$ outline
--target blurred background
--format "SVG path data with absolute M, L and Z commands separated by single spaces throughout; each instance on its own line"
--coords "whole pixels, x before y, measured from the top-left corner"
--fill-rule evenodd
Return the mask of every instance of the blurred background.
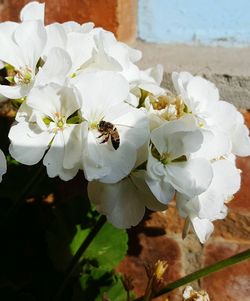
M 250 126 L 250 1 L 242 0 L 137 0 L 46 0 L 46 23 L 74 20 L 80 23 L 91 21 L 95 24 L 113 32 L 119 40 L 126 42 L 143 51 L 143 57 L 139 67 L 147 68 L 159 63 L 163 65 L 165 70 L 163 84 L 170 84 L 170 75 L 172 71 L 184 70 L 204 76 L 216 84 L 220 91 L 221 98 L 234 104 L 244 115 L 246 122 Z M 178 218 L 174 203 L 170 205 L 168 211 L 161 213 L 148 213 L 143 222 L 129 231 L 129 249 L 127 257 L 116 269 L 120 272 L 134 279 L 135 290 L 139 295 L 144 291 L 147 279 L 144 267 L 144 262 L 154 262 L 159 259 L 168 260 L 169 266 L 166 281 L 170 282 L 202 267 L 237 253 L 250 247 L 250 196 L 249 192 L 250 174 L 250 162 L 249 158 L 238 158 L 238 166 L 242 171 L 242 186 L 240 191 L 229 205 L 229 213 L 227 219 L 215 222 L 215 232 L 205 245 L 201 246 L 192 233 L 183 241 L 181 236 L 183 221 Z M 205 278 L 193 284 L 195 288 L 204 288 L 209 292 L 211 300 L 242 301 L 248 301 L 250 294 L 250 261 L 240 264 Z M 46 243 L 40 241 L 36 234 L 42 230 L 36 224 L 36 214 L 40 214 L 32 207 L 34 218 L 25 222 L 28 250 L 24 256 L 19 249 L 19 258 L 25 258 L 31 262 L 41 260 L 40 252 L 44 255 L 47 247 Z M 17 21 L 19 17 L 19 11 L 29 0 L 0 0 L 0 21 L 12 20 Z M 176 294 L 170 296 L 170 300 L 181 300 L 181 290 Z M 70 189 L 74 183 L 69 183 L 59 186 L 61 190 Z M 39 279 L 40 286 L 47 286 L 43 278 Z M 28 243 L 30 239 L 36 240 L 37 245 Z M 61 193 L 60 198 L 65 198 L 65 193 Z M 26 265 L 20 268 L 29 271 Z M 78 179 L 77 188 L 82 183 Z M 45 257 L 44 262 L 51 264 Z M 9 246 L 14 242 L 10 239 Z M 56 277 L 51 274 L 47 280 L 52 277 Z M 33 206 L 32 202 L 26 206 Z M 158 298 L 157 301 L 166 299 Z M 17 260 L 20 266 L 21 260 Z M 40 269 L 44 268 L 39 264 Z
M 48 23 L 56 21 L 61 22 L 71 19 L 81 23 L 92 20 L 97 26 L 101 26 L 109 30 L 114 32 L 119 39 L 127 42 L 135 40 L 136 37 L 148 42 L 161 43 L 175 43 L 198 44 L 232 46 L 248 46 L 250 43 L 250 20 L 249 16 L 250 8 L 250 2 L 247 0 L 230 1 L 226 0 L 171 0 L 169 1 L 163 0 L 61 0 L 46 0 L 46 21 Z M 17 20 L 20 9 L 26 3 L 30 0 L 0 0 L 0 16 L 1 20 Z

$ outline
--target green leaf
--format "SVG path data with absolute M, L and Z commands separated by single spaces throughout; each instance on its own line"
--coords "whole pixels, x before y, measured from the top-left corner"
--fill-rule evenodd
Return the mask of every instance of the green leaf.
M 107 272 L 101 268 L 92 268 L 87 271 L 80 277 L 79 282 L 75 287 L 73 296 L 72 301 L 84 300 L 85 301 L 102 301 L 102 297 L 104 294 L 112 301 L 122 301 L 126 300 L 126 292 L 122 283 L 121 278 L 117 275 L 115 275 L 111 272 Z
M 125 301 L 126 299 L 127 294 L 121 281 L 120 276 L 116 281 L 109 289 L 105 288 L 104 287 L 103 292 L 105 292 L 109 298 L 110 300 L 115 301 Z M 99 301 L 99 300 L 101 301 L 101 299 L 96 299 Z
M 102 267 L 103 270 L 110 271 L 117 266 L 119 262 L 123 259 L 127 251 L 127 244 L 128 238 L 127 234 L 125 230 L 118 229 L 114 227 L 110 224 L 106 223 L 97 235 L 89 247 L 86 251 L 83 257 L 84 259 L 93 260 L 97 261 L 98 265 Z M 79 225 L 77 227 L 77 232 L 74 237 L 70 245 L 72 255 L 74 255 L 90 231 L 89 229 L 81 229 Z

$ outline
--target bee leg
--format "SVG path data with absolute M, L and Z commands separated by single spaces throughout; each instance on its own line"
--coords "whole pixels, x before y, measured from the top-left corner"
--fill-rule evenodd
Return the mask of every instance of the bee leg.
M 109 136 L 108 136 L 106 137 L 105 137 L 103 141 L 100 142 L 100 144 L 102 144 L 108 142 L 109 138 Z
M 106 134 L 104 133 L 101 134 L 101 135 L 96 138 L 100 138 Z

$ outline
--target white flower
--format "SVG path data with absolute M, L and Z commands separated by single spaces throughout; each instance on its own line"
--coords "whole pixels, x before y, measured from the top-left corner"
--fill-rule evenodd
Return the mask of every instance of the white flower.
M 201 127 L 209 128 L 214 111 L 214 107 L 219 100 L 219 94 L 218 90 L 214 84 L 203 78 L 199 76 L 193 76 L 187 72 L 182 72 L 178 73 L 173 71 L 172 76 L 173 83 L 177 93 L 183 100 L 186 106 L 187 113 L 192 114 L 196 118 L 197 124 Z
M 162 80 L 163 74 L 163 69 L 162 65 L 157 65 L 156 67 L 147 69 L 148 70 L 139 70 L 139 67 L 137 71 L 138 72 L 133 72 L 133 76 L 130 80 L 130 92 L 131 92 L 129 96 L 128 103 L 136 107 L 140 104 L 140 100 L 144 99 L 144 95 L 153 95 L 157 97 L 161 95 L 166 91 L 162 88 L 160 86 Z
M 0 183 L 2 180 L 2 176 L 6 173 L 7 169 L 7 165 L 4 153 L 0 150 Z
M 250 141 L 249 132 L 248 128 L 244 124 L 244 119 L 241 113 L 237 111 L 237 109 L 231 104 L 224 101 L 217 102 L 216 108 L 214 112 L 213 117 L 214 122 L 219 130 L 225 133 L 229 138 L 231 142 L 232 146 L 231 152 L 236 155 L 241 156 L 250 156 Z
M 209 295 L 208 295 L 206 291 L 200 290 L 202 291 L 195 291 L 191 286 L 187 286 L 183 292 L 183 301 L 210 301 Z
M 196 124 L 192 116 L 185 116 L 187 117 L 174 121 L 165 123 L 160 127 L 154 130 L 151 134 L 151 140 L 153 145 L 149 154 L 147 169 L 148 177 L 146 180 L 151 190 L 158 200 L 165 204 L 171 200 L 176 190 L 190 197 L 192 196 L 198 195 L 206 190 L 211 182 L 212 176 L 212 170 L 210 164 L 206 159 L 200 158 L 189 159 L 190 154 L 198 150 L 202 143 L 203 138 L 201 132 L 197 129 Z
M 157 96 L 153 94 L 149 93 L 144 102 L 144 106 L 148 113 L 150 120 L 150 129 L 152 130 L 158 127 L 167 121 L 172 121 L 180 118 L 185 115 L 185 106 L 183 100 L 179 97 L 174 95 L 168 91 L 164 91 L 164 93 Z
M 193 198 L 188 198 L 182 194 L 177 193 L 177 205 L 180 215 L 185 218 L 188 218 L 191 223 L 193 228 L 201 243 L 205 242 L 213 231 L 212 221 L 225 218 L 227 210 L 225 203 L 231 200 L 233 195 L 240 189 L 240 171 L 235 167 L 235 163 L 230 160 L 222 159 L 212 162 L 213 174 L 213 178 L 211 183 L 207 190 L 201 194 Z
M 137 149 L 143 145 L 149 137 L 148 119 L 146 115 L 143 111 L 134 108 L 124 102 L 128 95 L 129 89 L 127 81 L 120 75 L 113 72 L 102 71 L 91 73 L 84 73 L 78 76 L 75 84 L 77 88 L 79 96 L 79 101 L 83 118 L 88 122 L 88 129 L 84 132 L 85 145 L 83 161 L 84 171 L 86 179 L 90 181 L 95 180 L 108 183 L 114 183 L 119 181 L 130 173 L 135 164 L 137 153 Z M 103 128 L 109 125 L 109 130 Z M 116 146 L 112 141 L 116 140 Z
M 61 179 L 68 180 L 75 176 L 81 164 L 81 155 L 82 150 L 81 141 L 81 129 L 84 124 L 71 124 L 70 119 L 71 115 L 77 112 L 79 105 L 71 88 L 63 87 L 55 84 L 51 84 L 46 86 L 33 88 L 28 97 L 23 110 L 30 107 L 32 110 L 28 110 L 19 123 L 12 126 L 9 135 L 11 141 L 10 150 L 11 155 L 18 161 L 24 164 L 30 165 L 35 164 L 41 160 L 44 156 L 43 162 L 47 169 L 48 175 L 51 177 L 60 176 Z M 43 155 L 49 149 L 45 156 Z M 29 116 L 30 111 L 33 113 Z
M 108 57 L 120 65 L 120 72 L 127 80 L 130 83 L 137 77 L 140 71 L 138 67 L 133 63 L 137 61 L 141 58 L 141 52 L 137 50 L 132 48 L 121 42 L 117 41 L 113 33 L 97 28 L 94 32 L 99 38 L 103 46 L 104 51 Z
M 203 142 L 200 149 L 196 152 L 192 153 L 190 157 L 193 158 L 197 158 L 202 157 L 211 160 L 217 159 L 226 156 L 230 155 L 232 148 L 232 144 L 230 139 L 228 135 L 222 132 L 222 131 L 215 128 L 210 128 L 209 130 L 205 129 L 200 129 L 203 136 Z
M 144 180 L 144 171 L 133 171 L 130 175 L 119 182 L 114 184 L 106 184 L 95 181 L 88 183 L 88 195 L 90 200 L 96 207 L 97 211 L 107 216 L 108 221 L 118 228 L 129 228 L 138 224 L 142 219 L 144 215 L 146 207 L 152 210 L 165 210 L 167 206 L 158 202 L 152 194 Z
M 8 78 L 12 85 L 10 86 L 4 85 L 0 85 L 0 93 L 7 97 L 12 99 L 25 97 L 32 87 L 34 82 L 36 71 L 36 67 L 46 43 L 46 32 L 44 27 L 42 21 L 38 20 L 39 21 L 26 21 L 20 24 L 12 22 L 5 22 L 0 24 L 0 41 L 1 45 L 0 52 L 0 60 L 7 63 L 13 67 L 13 75 Z
M 246 156 L 250 154 L 250 141 L 247 127 L 244 125 L 244 121 L 242 116 L 233 105 L 220 100 L 218 90 L 214 84 L 198 76 L 193 76 L 187 72 L 182 72 L 180 73 L 173 73 L 172 77 L 175 88 L 179 96 L 184 102 L 186 106 L 185 111 L 195 117 L 197 124 L 202 130 L 204 137 L 204 141 L 202 149 L 198 152 L 197 156 L 205 156 L 209 159 L 214 159 L 224 155 L 228 156 L 231 152 L 237 155 Z

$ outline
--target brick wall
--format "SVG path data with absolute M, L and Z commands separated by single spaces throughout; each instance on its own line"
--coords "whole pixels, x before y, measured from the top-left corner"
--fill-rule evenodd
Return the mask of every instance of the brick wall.
M 118 39 L 123 41 L 130 42 L 134 40 L 136 36 L 136 16 L 137 0 L 67 0 L 46 0 L 41 2 L 46 2 L 46 23 L 48 24 L 55 21 L 62 22 L 70 20 L 74 20 L 80 23 L 92 21 L 98 26 L 100 26 L 115 33 Z M 18 21 L 20 9 L 27 3 L 32 1 L 26 0 L 0 0 L 0 22 L 8 20 Z

